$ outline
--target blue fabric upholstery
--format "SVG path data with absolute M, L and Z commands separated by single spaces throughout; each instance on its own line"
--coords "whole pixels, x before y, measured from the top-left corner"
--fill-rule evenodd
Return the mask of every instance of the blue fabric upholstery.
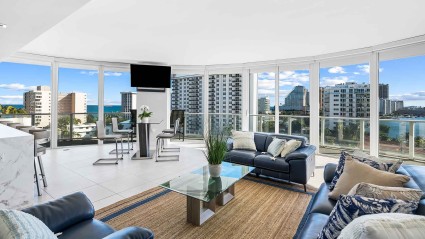
M 93 218 L 95 213 L 94 207 L 86 195 L 81 192 L 77 192 L 44 204 L 38 205 L 21 210 L 36 217 L 46 224 L 47 227 L 55 233 L 62 232 L 61 239 L 75 238 L 84 239 L 99 239 L 104 238 L 109 235 L 115 234 L 115 230 L 106 224 Z M 153 238 L 153 234 L 150 230 L 143 228 L 136 229 L 131 229 L 123 231 L 110 238 L 116 239 L 120 238 L 124 239 L 125 238 Z

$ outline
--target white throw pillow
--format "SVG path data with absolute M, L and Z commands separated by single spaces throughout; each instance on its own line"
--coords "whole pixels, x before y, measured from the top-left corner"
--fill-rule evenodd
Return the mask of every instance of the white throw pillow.
M 0 211 L 0 239 L 29 239 L 33 238 L 54 239 L 58 239 L 49 228 L 41 221 L 37 218 L 29 214 L 20 211 L 4 209 Z
M 425 234 L 425 216 L 399 213 L 382 213 L 376 214 L 366 215 L 356 218 L 343 229 L 338 239 L 393 239 L 395 238 L 412 239 L 424 238 Z
M 301 141 L 293 140 L 294 139 L 287 141 L 284 148 L 283 149 L 281 153 L 281 157 L 285 157 L 289 154 L 293 152 L 301 146 Z
M 256 151 L 256 148 L 254 140 L 254 133 L 252 132 L 248 132 L 238 131 L 232 130 L 233 145 L 233 149 L 238 149 L 251 150 Z
M 271 154 L 274 157 L 279 156 L 285 146 L 286 142 L 287 141 L 283 139 L 279 139 L 275 137 L 273 137 L 273 141 L 270 144 L 267 149 L 267 152 Z

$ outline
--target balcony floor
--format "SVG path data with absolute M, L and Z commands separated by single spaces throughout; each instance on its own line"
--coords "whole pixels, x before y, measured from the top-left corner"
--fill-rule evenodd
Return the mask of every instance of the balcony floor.
M 43 195 L 39 197 L 36 194 L 36 187 L 34 187 L 34 200 L 35 204 L 45 202 L 74 192 L 81 191 L 85 193 L 93 203 L 96 209 L 99 209 L 123 199 L 137 194 L 159 185 L 159 184 L 203 166 L 207 163 L 201 150 L 204 146 L 202 140 L 186 140 L 185 142 L 177 141 L 173 141 L 172 144 L 181 146 L 180 161 L 157 162 L 153 159 L 145 160 L 131 160 L 129 155 L 124 154 L 124 159 L 117 165 L 107 165 L 93 166 L 92 163 L 101 157 L 111 157 L 108 152 L 114 148 L 113 144 L 100 145 L 78 146 L 50 150 L 43 156 L 43 160 L 48 182 L 48 187 L 43 188 Z M 318 188 L 323 181 L 323 168 L 326 163 L 333 162 L 337 162 L 337 159 L 318 155 L 316 159 L 316 165 L 315 176 L 310 179 L 309 185 Z

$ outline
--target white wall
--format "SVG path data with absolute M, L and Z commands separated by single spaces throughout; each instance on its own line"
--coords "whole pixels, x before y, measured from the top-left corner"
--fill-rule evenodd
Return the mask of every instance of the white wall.
M 141 105 L 146 105 L 150 107 L 150 111 L 154 113 L 150 119 L 150 122 L 158 122 L 162 121 L 161 124 L 152 124 L 150 134 L 150 149 L 153 150 L 155 149 L 155 143 L 156 135 L 162 132 L 163 129 L 169 128 L 170 124 L 170 89 L 166 89 L 166 92 L 137 92 L 137 112 L 138 116 L 141 112 L 140 109 Z M 137 120 L 140 122 L 140 119 Z

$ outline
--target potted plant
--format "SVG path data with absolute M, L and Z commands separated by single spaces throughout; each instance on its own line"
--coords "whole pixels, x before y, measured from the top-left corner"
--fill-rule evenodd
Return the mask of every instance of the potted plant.
M 208 132 L 205 137 L 206 150 L 205 155 L 207 160 L 209 164 L 209 171 L 211 176 L 214 177 L 219 177 L 221 172 L 221 164 L 223 160 L 226 153 L 227 149 L 225 138 L 223 133 L 212 134 L 211 132 Z
M 142 113 L 138 115 L 140 116 L 139 117 L 142 123 L 148 123 L 149 121 L 149 119 L 153 113 L 153 112 L 148 111 L 150 110 L 148 106 L 146 105 L 142 105 L 140 109 Z

